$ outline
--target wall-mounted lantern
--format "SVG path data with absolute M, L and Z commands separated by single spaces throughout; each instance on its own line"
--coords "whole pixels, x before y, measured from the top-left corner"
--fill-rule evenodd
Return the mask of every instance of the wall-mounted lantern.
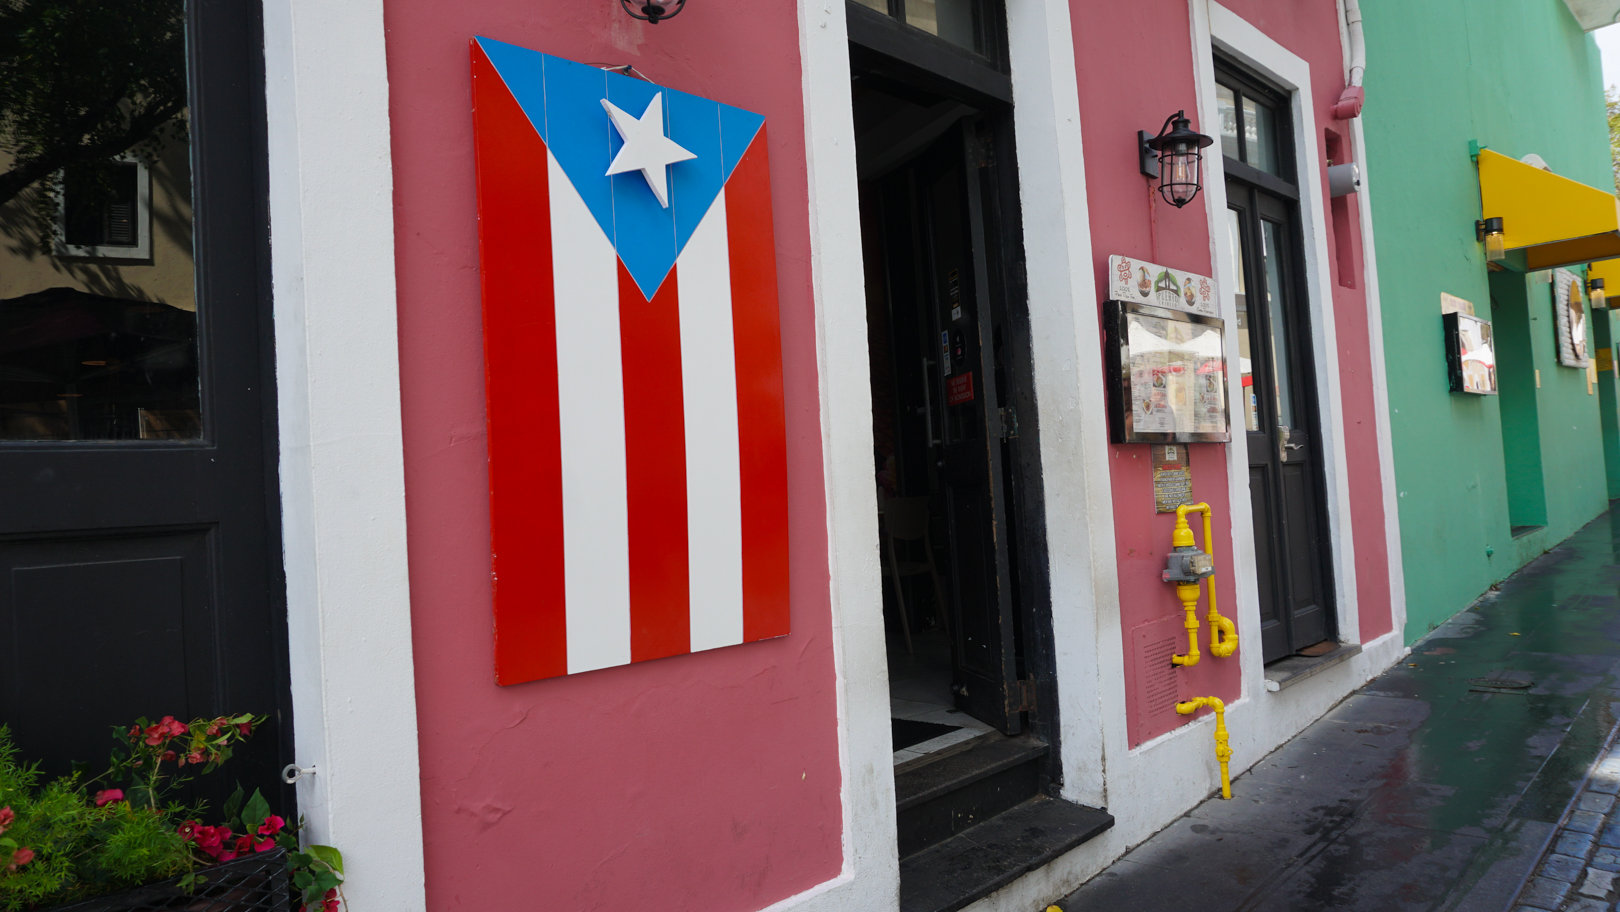
M 1500 261 L 1506 259 L 1505 241 L 1503 231 L 1503 219 L 1497 216 L 1476 221 L 1476 238 L 1484 243 L 1486 260 L 1492 262 Z
M 1150 135 L 1145 130 L 1138 133 L 1140 173 L 1159 179 L 1159 191 L 1166 201 L 1179 209 L 1191 202 L 1201 189 L 1201 150 L 1213 143 L 1213 138 L 1192 130 L 1183 110 L 1168 118 L 1157 135 Z
M 662 20 L 675 17 L 684 7 L 686 0 L 619 0 L 625 11 L 632 17 L 655 25 Z
M 1605 288 L 1606 280 L 1602 278 L 1593 278 L 1588 280 L 1587 284 L 1589 301 L 1593 309 L 1607 309 Z

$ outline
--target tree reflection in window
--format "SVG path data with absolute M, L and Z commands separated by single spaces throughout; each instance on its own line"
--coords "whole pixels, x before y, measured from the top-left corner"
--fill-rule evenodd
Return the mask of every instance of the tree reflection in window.
M 180 0 L 0 0 L 0 440 L 181 440 L 201 438 L 184 3 Z

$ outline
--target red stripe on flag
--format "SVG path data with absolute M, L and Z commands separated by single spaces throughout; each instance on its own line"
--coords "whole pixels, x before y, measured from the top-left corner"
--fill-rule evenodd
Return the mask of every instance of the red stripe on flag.
M 494 604 L 496 682 L 510 684 L 567 674 L 561 455 L 546 146 L 476 41 L 471 47 L 484 328 Z
M 785 635 L 790 630 L 787 467 L 782 364 L 766 132 L 763 125 L 726 184 L 726 199 L 731 272 L 740 455 L 743 598 L 743 637 L 745 642 Z
M 624 396 L 631 639 L 631 662 L 690 652 L 689 579 L 685 439 L 679 315 L 676 274 L 673 268 L 649 302 L 621 261 L 619 265 L 620 327 Z

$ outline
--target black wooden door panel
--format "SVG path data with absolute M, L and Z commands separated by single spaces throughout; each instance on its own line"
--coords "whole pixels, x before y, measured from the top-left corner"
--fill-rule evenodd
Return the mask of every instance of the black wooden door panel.
M 152 196 L 147 256 L 128 260 L 102 249 L 73 268 L 39 271 L 23 292 L 0 301 L 0 521 L 0 659 L 0 721 L 10 726 L 24 756 L 61 771 L 72 761 L 106 762 L 110 728 L 144 717 L 264 713 L 270 720 L 229 763 L 224 778 L 263 789 L 284 814 L 293 812 L 292 790 L 279 784 L 278 769 L 291 759 L 290 711 L 277 491 L 273 355 L 269 298 L 262 31 L 257 6 L 223 0 L 130 0 L 154 21 L 174 24 L 150 66 L 162 69 L 186 127 L 149 137 Z M 0 272 L 28 267 L 14 253 L 28 226 L 9 220 L 0 225 Z M 62 53 L 89 66 L 99 48 L 68 47 Z M 21 387 L 39 382 L 39 396 Z M 96 282 L 75 278 L 93 270 Z
M 104 759 L 112 745 L 105 725 L 170 714 L 184 718 L 209 712 L 219 677 L 215 659 L 217 631 L 210 602 L 213 577 L 206 530 L 185 533 L 0 542 L 0 578 L 7 582 L 0 594 L 0 646 L 8 671 L 0 688 L 0 718 L 6 719 L 24 756 L 48 758 L 47 772 L 64 773 L 69 759 L 91 762 Z M 64 726 L 53 722 L 52 715 L 73 706 L 79 724 Z
M 924 195 L 924 219 L 929 228 L 930 308 L 941 347 L 938 399 L 942 404 L 944 434 L 940 475 L 946 494 L 949 539 L 958 587 L 955 598 L 959 616 L 954 647 L 959 704 L 976 717 L 1012 735 L 1020 731 L 1012 600 L 1010 591 L 1005 499 L 1001 466 L 1001 445 L 992 416 L 996 395 L 992 305 L 988 292 L 984 221 L 977 162 L 970 153 L 978 139 L 970 121 L 965 120 L 943 137 L 918 167 Z

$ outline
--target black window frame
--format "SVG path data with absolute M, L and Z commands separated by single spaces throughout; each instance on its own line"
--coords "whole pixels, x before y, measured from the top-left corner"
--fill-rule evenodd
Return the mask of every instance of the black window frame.
M 1293 132 L 1294 115 L 1290 95 L 1269 85 L 1240 64 L 1221 54 L 1215 57 L 1215 84 L 1233 91 L 1235 108 L 1238 116 L 1237 133 L 1240 158 L 1223 157 L 1228 174 L 1295 201 L 1299 199 L 1298 163 Z M 1277 150 L 1280 174 L 1272 174 L 1248 163 L 1247 142 L 1243 119 L 1243 101 L 1245 97 L 1264 103 L 1277 112 L 1276 126 Z M 1217 125 L 1216 148 L 1221 146 Z
M 888 0 L 887 14 L 855 0 L 846 0 L 847 18 L 851 41 L 917 64 L 920 68 L 944 75 L 974 89 L 980 89 L 980 80 L 971 75 L 974 69 L 981 68 L 1003 77 L 1010 73 L 1004 0 L 975 0 L 978 8 L 975 16 L 982 52 L 958 45 L 906 23 L 904 9 L 905 0 Z M 1010 80 L 1004 96 L 998 92 L 986 92 L 999 101 L 1011 103 Z M 897 33 L 886 37 L 885 32 Z

